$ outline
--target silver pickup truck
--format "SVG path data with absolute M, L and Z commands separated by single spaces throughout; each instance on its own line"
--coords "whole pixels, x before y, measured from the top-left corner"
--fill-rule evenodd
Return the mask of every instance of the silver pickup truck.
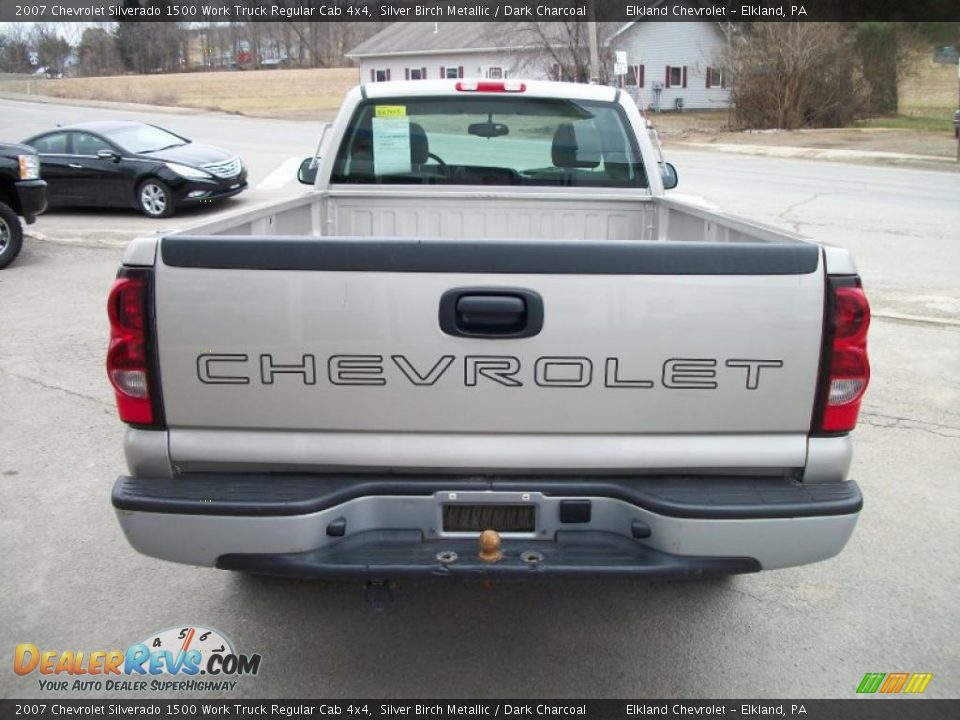
M 664 195 L 677 173 L 663 162 L 632 99 L 614 88 L 549 82 L 460 80 L 377 83 L 354 88 L 300 175 L 313 189 L 300 197 L 130 244 L 109 299 L 111 338 L 107 365 L 126 432 L 127 473 L 116 481 L 111 500 L 132 547 L 156 558 L 239 571 L 306 577 L 363 576 L 380 581 L 407 575 L 528 577 L 564 574 L 678 577 L 740 573 L 816 562 L 838 554 L 852 534 L 863 500 L 849 473 L 852 431 L 870 374 L 865 344 L 870 310 L 849 253 Z

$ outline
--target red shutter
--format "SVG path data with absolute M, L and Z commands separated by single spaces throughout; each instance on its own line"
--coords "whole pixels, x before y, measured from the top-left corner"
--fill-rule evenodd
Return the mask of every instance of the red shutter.
M 440 75 L 441 79 L 446 79 L 446 68 L 442 66 L 441 65 L 440 71 Z
M 410 70 L 409 68 L 405 68 L 405 80 L 409 80 L 410 78 Z
M 389 81 L 391 80 L 391 72 L 390 68 L 387 68 L 386 71 L 386 80 Z
M 671 70 L 670 65 L 666 66 L 666 72 L 665 85 L 666 89 L 671 87 L 670 80 L 671 74 Z
M 458 78 L 463 78 L 464 76 L 464 70 L 463 66 L 458 66 Z
M 639 73 L 638 77 L 639 77 L 638 83 L 640 88 L 644 88 L 645 78 L 645 65 L 641 64 L 639 67 Z
M 427 67 L 421 68 L 421 79 L 427 79 L 427 68 L 425 68 Z
M 682 87 L 685 88 L 687 87 L 687 66 L 683 66 L 682 69 Z
M 375 69 L 371 68 L 370 73 L 370 78 L 371 82 L 375 82 Z
M 706 88 L 709 89 L 712 87 L 712 68 L 708 67 L 706 70 Z

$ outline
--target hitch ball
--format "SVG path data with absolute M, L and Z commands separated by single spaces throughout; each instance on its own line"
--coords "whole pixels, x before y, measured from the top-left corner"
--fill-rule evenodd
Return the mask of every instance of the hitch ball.
M 498 562 L 502 557 L 502 553 L 500 549 L 501 541 L 498 531 L 489 529 L 482 532 L 479 537 L 479 557 L 482 561 L 490 563 Z

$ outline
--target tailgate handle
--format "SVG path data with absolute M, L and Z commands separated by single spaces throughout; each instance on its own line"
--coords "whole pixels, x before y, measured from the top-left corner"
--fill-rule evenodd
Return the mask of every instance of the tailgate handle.
M 521 338 L 534 336 L 541 331 L 543 323 L 543 303 L 540 295 L 530 290 L 510 288 L 457 288 L 445 292 L 440 301 L 439 322 L 443 332 L 451 336 L 478 338 Z

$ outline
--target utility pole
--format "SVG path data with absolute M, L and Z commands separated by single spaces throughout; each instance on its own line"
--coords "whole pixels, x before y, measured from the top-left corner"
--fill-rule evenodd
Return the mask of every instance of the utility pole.
M 600 72 L 599 51 L 597 33 L 597 24 L 595 20 L 595 4 L 594 0 L 588 0 L 587 8 L 588 16 L 588 30 L 590 54 L 590 82 L 593 84 L 599 84 Z

